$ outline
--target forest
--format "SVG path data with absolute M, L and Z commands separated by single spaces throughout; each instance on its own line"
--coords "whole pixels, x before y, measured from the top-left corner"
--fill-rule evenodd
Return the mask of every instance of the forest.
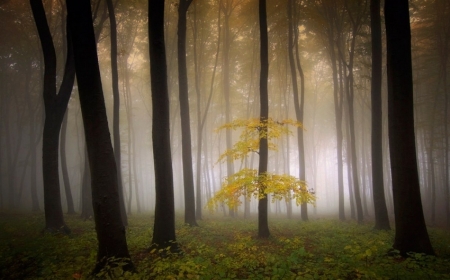
M 449 144 L 450 0 L 169 0 L 0 0 L 0 245 L 0 279 L 414 279 L 450 279 L 450 159 Z

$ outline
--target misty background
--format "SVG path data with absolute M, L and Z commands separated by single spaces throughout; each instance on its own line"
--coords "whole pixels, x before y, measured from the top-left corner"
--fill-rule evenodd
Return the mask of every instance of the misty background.
M 220 1 L 194 1 L 187 14 L 187 58 L 194 182 L 199 182 L 203 207 L 219 188 L 227 174 L 227 162 L 216 162 L 227 148 L 224 130 L 215 130 L 226 122 L 225 79 L 229 79 L 230 114 L 233 120 L 259 117 L 259 27 L 256 1 L 235 0 L 225 14 Z M 42 93 L 43 73 L 43 57 L 35 24 L 28 1 L 2 0 L 0 4 L 0 155 L 0 209 L 32 211 L 43 211 L 42 154 L 42 136 L 44 109 Z M 446 225 L 448 217 L 449 192 L 448 89 L 450 21 L 447 14 L 429 1 L 412 0 L 410 6 L 413 64 L 416 144 L 424 214 L 428 224 Z M 121 169 L 125 203 L 128 214 L 154 211 L 154 178 L 151 133 L 151 100 L 148 43 L 147 2 L 139 0 L 114 1 L 117 22 L 120 105 Z M 315 1 L 302 1 L 302 8 L 298 10 L 298 52 L 305 78 L 304 128 L 306 179 L 309 188 L 314 190 L 317 197 L 316 206 L 308 205 L 310 216 L 315 217 L 338 215 L 338 175 L 336 149 L 336 129 L 332 74 L 325 28 L 328 23 Z M 356 39 L 353 74 L 355 137 L 358 177 L 364 214 L 368 218 L 373 217 L 373 207 L 371 171 L 371 104 L 370 100 L 371 56 L 369 9 L 354 9 L 353 13 L 361 13 L 362 20 Z M 268 1 L 269 63 L 269 114 L 274 120 L 295 119 L 288 55 L 288 34 L 286 4 L 279 1 Z M 84 135 L 77 89 L 75 84 L 61 132 L 61 146 L 66 157 L 68 181 L 64 180 L 60 165 L 62 207 L 67 211 L 67 191 L 71 193 L 76 213 L 81 213 L 83 193 L 87 188 Z M 176 210 L 184 211 L 184 198 L 181 153 L 181 132 L 178 93 L 177 50 L 177 2 L 166 0 L 166 47 L 171 117 L 171 136 Z M 104 1 L 93 0 L 92 4 L 98 41 L 97 47 L 110 129 L 112 135 L 113 96 L 111 83 L 110 36 L 108 14 Z M 299 176 L 297 134 L 278 139 L 278 151 L 269 151 L 269 172 Z M 342 151 L 346 216 L 356 218 L 353 193 L 348 104 L 343 101 Z M 61 83 L 64 68 L 65 20 L 63 1 L 47 0 L 45 6 L 58 57 L 58 78 Z M 383 75 L 383 134 L 384 184 L 388 211 L 393 214 L 387 130 L 386 77 Z M 349 14 L 341 10 L 342 62 L 348 59 L 352 34 Z M 286 204 L 282 201 L 268 204 L 270 213 L 285 216 Z M 257 168 L 258 154 L 248 157 L 248 167 Z M 198 135 L 199 123 L 206 111 L 206 119 L 202 132 Z M 257 213 L 257 201 L 252 199 L 250 207 L 252 213 Z M 233 143 L 239 138 L 239 131 L 232 131 Z M 301 207 L 293 206 L 294 215 L 299 215 Z M 234 170 L 242 168 L 241 162 L 235 161 Z M 200 151 L 201 165 L 197 166 L 198 151 Z M 211 102 L 207 112 L 207 104 L 211 92 Z M 197 167 L 201 173 L 198 181 L 196 173 Z M 202 145 L 198 146 L 198 137 L 202 137 Z M 242 217 L 242 205 L 237 211 Z M 216 52 L 219 61 L 215 68 Z

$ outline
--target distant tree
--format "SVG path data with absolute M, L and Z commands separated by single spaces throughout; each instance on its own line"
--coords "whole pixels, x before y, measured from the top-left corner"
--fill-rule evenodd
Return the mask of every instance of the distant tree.
M 190 121 L 189 104 L 187 71 L 186 58 L 186 28 L 187 12 L 192 0 L 180 0 L 178 8 L 178 67 L 179 89 L 180 114 L 181 118 L 182 142 L 182 155 L 183 177 L 184 190 L 185 212 L 185 223 L 186 223 L 192 226 L 197 226 L 195 208 L 194 180 L 193 179 L 192 153 Z
M 67 204 L 67 214 L 71 215 L 75 213 L 75 209 L 74 204 L 71 187 L 70 185 L 69 174 L 67 163 L 67 159 L 66 144 L 68 119 L 69 109 L 68 105 L 66 109 L 61 127 L 60 138 L 60 148 L 61 166 L 61 170 L 66 198 Z M 63 37 L 67 37 L 67 24 L 61 24 L 62 28 L 61 29 Z M 65 39 L 63 46 L 64 55 L 67 56 L 67 46 L 68 42 Z M 61 20 L 62 22 L 66 21 L 65 13 L 61 13 Z
M 380 6 L 380 0 L 370 0 L 371 31 L 372 59 L 371 101 L 372 109 L 372 139 L 372 183 L 375 217 L 375 229 L 384 230 L 389 230 L 390 227 L 384 191 L 383 168 L 382 137 L 382 103 L 381 97 L 382 75 L 382 44 L 381 29 Z
M 416 153 L 414 124 L 413 83 L 412 75 L 411 38 L 408 0 L 386 0 L 384 8 L 386 31 L 387 53 L 388 101 L 388 116 L 389 138 L 391 168 L 394 202 L 395 221 L 396 229 L 393 248 L 399 251 L 404 256 L 409 252 L 415 252 L 429 254 L 434 254 L 427 231 L 422 208 Z
M 293 94 L 295 112 L 297 121 L 303 123 L 305 92 L 305 83 L 303 70 L 300 63 L 298 48 L 298 27 L 297 10 L 296 5 L 293 0 L 289 0 L 287 5 L 288 19 L 289 22 L 288 27 L 288 43 L 288 55 L 291 74 Z M 306 177 L 305 155 L 303 127 L 297 127 L 297 139 L 299 163 L 299 176 L 300 180 L 305 181 Z M 301 203 L 301 216 L 302 220 L 306 221 L 308 220 L 307 205 L 306 203 Z M 300 76 L 300 99 L 299 96 L 299 92 L 297 80 L 297 69 Z M 295 60 L 294 57 L 294 49 L 295 51 Z
M 231 122 L 230 87 L 231 82 L 230 79 L 230 46 L 233 39 L 233 35 L 232 31 L 230 27 L 230 18 L 233 12 L 239 4 L 239 1 L 233 0 L 220 0 L 219 3 L 220 8 L 224 15 L 223 32 L 224 32 L 223 39 L 222 71 L 223 77 L 222 83 L 223 87 L 223 92 L 225 104 L 225 122 L 227 123 Z M 231 150 L 232 144 L 232 130 L 226 130 L 226 148 Z M 228 159 L 227 164 L 227 176 L 230 176 L 234 174 L 234 165 L 231 159 Z M 229 208 L 229 213 L 232 218 L 235 214 L 235 209 Z
M 207 118 L 214 90 L 216 73 L 219 57 L 221 37 L 221 12 L 219 7 L 218 11 L 217 28 L 218 32 L 217 41 L 213 70 L 211 76 L 210 88 L 205 110 L 204 109 L 203 115 L 200 108 L 201 101 L 200 92 L 200 77 L 202 73 L 200 63 L 203 62 L 203 53 L 197 54 L 197 39 L 199 31 L 197 26 L 199 21 L 196 16 L 198 1 L 193 3 L 195 4 L 193 31 L 194 45 L 194 55 L 196 91 L 196 97 L 198 109 L 197 112 L 197 146 L 196 169 L 196 211 L 196 219 L 202 219 L 202 212 L 201 179 L 202 157 L 203 137 L 203 132 Z M 200 45 L 205 45 L 209 43 L 206 41 L 200 40 Z M 208 178 L 209 174 L 204 177 Z
M 156 196 L 154 229 L 152 244 L 159 248 L 165 248 L 170 247 L 171 251 L 178 251 L 179 249 L 176 243 L 175 228 L 174 196 L 173 183 L 173 174 L 170 141 L 170 131 L 169 98 L 167 80 L 167 69 L 164 36 L 164 0 L 148 0 L 149 29 L 149 45 L 151 77 L 152 107 L 153 116 L 152 121 L 152 135 L 154 159 L 155 177 L 155 192 Z
M 364 17 L 366 16 L 367 6 L 367 1 L 354 1 L 349 3 L 349 1 L 344 1 L 344 6 L 351 24 L 351 39 L 349 44 L 348 57 L 348 61 L 347 63 L 344 52 L 341 48 L 341 38 L 338 39 L 337 46 L 342 62 L 348 70 L 348 76 L 346 76 L 346 70 L 344 70 L 344 89 L 348 106 L 349 130 L 349 136 L 347 140 L 351 158 L 351 171 L 353 186 L 354 198 L 356 206 L 356 216 L 358 224 L 363 222 L 363 213 L 360 190 L 356 145 L 354 107 L 354 63 L 356 43 L 356 39 L 362 26 Z M 356 3 L 356 7 L 352 4 Z
M 61 128 L 60 137 L 60 145 L 61 167 L 61 172 L 62 172 L 64 188 L 66 196 L 67 206 L 67 214 L 72 215 L 76 213 L 75 210 L 72 193 L 70 185 L 69 175 L 67 163 L 67 158 L 66 145 L 68 117 L 68 111 L 69 107 L 67 107 L 66 112 L 64 116 Z
M 97 264 L 93 271 L 93 275 L 101 272 L 105 267 L 120 265 L 124 271 L 130 271 L 134 269 L 133 263 L 131 262 L 126 241 L 125 230 L 121 217 L 120 208 L 116 164 L 108 126 L 96 46 L 90 2 L 89 0 L 66 0 L 69 30 L 73 37 L 73 45 L 75 64 L 85 135 L 88 156 L 91 176 L 91 182 L 94 217 L 98 241 Z M 115 263 L 118 259 L 120 260 L 120 264 Z
M 343 111 L 343 98 L 344 96 L 340 88 L 338 77 L 339 72 L 338 70 L 335 38 L 339 32 L 336 30 L 337 26 L 336 21 L 340 21 L 342 19 L 338 15 L 337 1 L 321 1 L 319 2 L 315 2 L 316 8 L 318 12 L 321 16 L 318 20 L 325 23 L 324 32 L 324 38 L 330 61 L 332 73 L 335 120 L 336 134 L 336 141 L 338 188 L 338 204 L 339 218 L 341 221 L 345 220 L 344 186 L 343 173 L 344 175 L 343 162 L 343 131 L 342 127 Z M 319 24 L 321 27 L 322 23 Z
M 124 224 L 126 227 L 128 223 L 128 219 L 126 214 L 123 193 L 123 185 L 121 163 L 121 155 L 120 124 L 120 116 L 119 112 L 120 106 L 119 80 L 118 73 L 118 65 L 117 58 L 118 54 L 117 45 L 117 26 L 115 14 L 114 7 L 112 0 L 106 0 L 106 4 L 108 10 L 110 25 L 111 53 L 111 72 L 113 96 L 113 129 L 114 151 L 117 172 L 121 215 Z
M 69 228 L 65 225 L 61 203 L 59 173 L 59 135 L 61 126 L 74 83 L 75 73 L 75 69 L 73 59 L 73 50 L 71 44 L 71 33 L 67 31 L 68 48 L 63 80 L 60 87 L 59 93 L 56 92 L 56 64 L 57 62 L 55 49 L 49 27 L 47 21 L 43 4 L 41 0 L 30 0 L 30 3 L 38 32 L 43 53 L 45 69 L 44 72 L 44 87 L 43 91 L 45 111 L 45 118 L 43 134 L 42 161 L 44 188 L 45 230 L 53 232 L 56 231 L 70 232 Z

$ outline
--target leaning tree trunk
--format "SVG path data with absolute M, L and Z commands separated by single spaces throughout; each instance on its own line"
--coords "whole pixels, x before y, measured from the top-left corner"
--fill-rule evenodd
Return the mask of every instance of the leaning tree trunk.
M 115 264 L 108 263 L 113 259 L 120 259 L 124 264 L 121 268 L 126 271 L 134 270 L 127 247 L 125 232 L 125 227 L 121 218 L 120 199 L 116 166 L 108 125 L 103 92 L 101 81 L 91 9 L 90 0 L 66 0 L 69 29 L 73 36 L 73 44 L 75 63 L 84 128 L 91 175 L 91 182 L 94 217 L 98 243 L 97 262 L 93 272 L 94 275 L 107 266 Z
M 416 153 L 414 126 L 413 86 L 412 71 L 410 23 L 408 0 L 386 0 L 384 9 L 386 26 L 388 90 L 388 119 L 390 154 L 396 231 L 393 248 L 399 250 L 401 254 L 405 255 L 409 252 L 415 252 L 429 254 L 434 254 L 427 231 L 423 213 L 420 190 Z

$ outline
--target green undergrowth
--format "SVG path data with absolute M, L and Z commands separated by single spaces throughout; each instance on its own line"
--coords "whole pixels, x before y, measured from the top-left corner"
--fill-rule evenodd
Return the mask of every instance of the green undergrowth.
M 104 278 L 115 277 L 125 279 L 450 279 L 450 235 L 448 231 L 434 228 L 428 229 L 437 257 L 411 253 L 410 258 L 403 258 L 394 252 L 388 253 L 393 242 L 394 232 L 372 231 L 373 224 L 358 225 L 354 222 L 341 222 L 330 219 L 322 219 L 305 222 L 274 217 L 270 218 L 271 239 L 257 239 L 257 220 L 251 220 L 211 217 L 207 217 L 199 223 L 200 227 L 191 227 L 183 225 L 182 221 L 177 221 L 177 240 L 183 250 L 184 254 L 171 254 L 162 250 L 148 250 L 151 244 L 153 219 L 150 215 L 131 215 L 127 232 L 127 238 L 131 257 L 137 270 L 134 274 L 122 273 L 120 269 L 121 260 L 114 260 L 120 266 L 98 274 Z M 38 215 L 13 214 L 0 216 L 0 279 L 87 279 L 95 265 L 97 244 L 93 221 L 84 221 L 76 216 L 66 216 L 66 222 L 73 232 L 69 235 L 59 235 L 43 234 L 44 218 L 42 214 Z

